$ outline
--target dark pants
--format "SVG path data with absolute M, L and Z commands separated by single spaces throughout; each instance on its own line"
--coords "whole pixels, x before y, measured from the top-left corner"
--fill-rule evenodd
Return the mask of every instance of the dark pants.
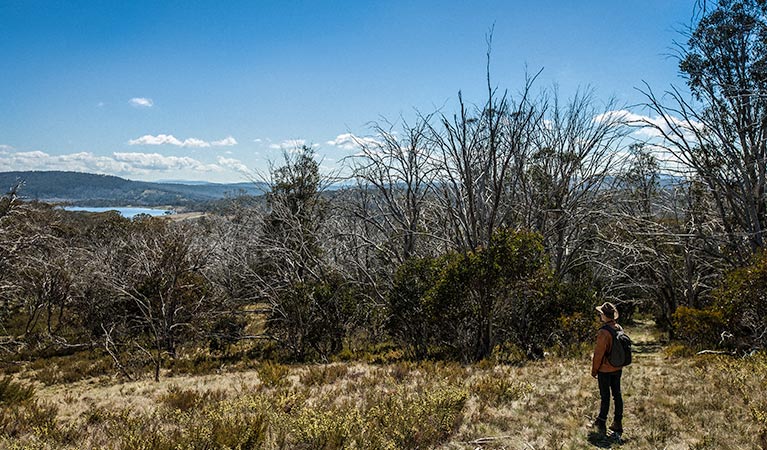
M 622 371 L 616 371 L 618 372 L 606 373 L 599 372 L 597 376 L 601 400 L 598 421 L 606 422 L 609 410 L 611 392 L 615 405 L 614 422 L 618 427 L 622 427 L 623 407 L 623 401 L 621 391 L 621 379 Z

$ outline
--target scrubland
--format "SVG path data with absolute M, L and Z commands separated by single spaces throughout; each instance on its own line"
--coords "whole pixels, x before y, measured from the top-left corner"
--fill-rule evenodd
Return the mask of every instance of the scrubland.
M 697 356 L 680 346 L 660 345 L 650 326 L 642 325 L 627 329 L 636 341 L 635 363 L 624 371 L 623 385 L 626 408 L 623 441 L 600 435 L 589 428 L 598 407 L 597 383 L 589 375 L 589 348 L 582 347 L 558 354 L 552 351 L 544 360 L 507 366 L 491 360 L 472 365 L 438 362 L 402 362 L 387 363 L 339 362 L 323 365 L 285 365 L 269 362 L 254 362 L 248 366 L 220 366 L 206 374 L 166 373 L 160 382 L 142 380 L 127 382 L 107 375 L 73 381 L 53 377 L 43 364 L 10 370 L 0 385 L 2 448 L 210 449 L 214 448 L 319 449 L 353 448 L 536 449 L 620 448 L 625 449 L 752 449 L 767 448 L 767 357 L 761 354 L 743 358 L 718 355 Z M 94 360 L 78 365 L 80 371 L 101 362 Z M 48 361 L 62 371 L 65 362 Z

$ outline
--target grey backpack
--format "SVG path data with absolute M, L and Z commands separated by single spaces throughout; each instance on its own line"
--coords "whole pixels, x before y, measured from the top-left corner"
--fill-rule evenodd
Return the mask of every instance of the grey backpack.
M 617 330 L 605 324 L 602 328 L 608 330 L 613 338 L 613 342 L 611 352 L 607 354 L 608 362 L 615 367 L 621 367 L 630 365 L 632 361 L 632 342 L 628 335 L 622 330 Z

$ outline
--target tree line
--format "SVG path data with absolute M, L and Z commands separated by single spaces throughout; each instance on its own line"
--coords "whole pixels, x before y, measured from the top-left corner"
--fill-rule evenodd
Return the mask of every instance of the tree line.
M 183 349 L 204 347 L 225 354 L 233 344 L 249 341 L 266 356 L 300 361 L 326 360 L 357 349 L 390 344 L 411 358 L 439 358 L 468 362 L 514 354 L 527 358 L 542 358 L 544 350 L 592 339 L 594 323 L 593 305 L 606 299 L 617 303 L 625 320 L 637 312 L 649 312 L 668 333 L 699 347 L 719 346 L 740 351 L 763 348 L 766 336 L 764 228 L 767 210 L 766 102 L 767 8 L 764 1 L 720 1 L 710 9 L 705 4 L 680 53 L 680 69 L 690 93 L 674 89 L 660 97 L 646 87 L 647 109 L 657 117 L 633 120 L 612 101 L 600 106 L 587 89 L 564 101 L 555 89 L 538 90 L 531 75 L 515 95 L 492 86 L 489 70 L 485 99 L 473 105 L 459 94 L 455 111 L 419 114 L 413 122 L 373 123 L 371 137 L 357 140 L 358 153 L 345 161 L 353 184 L 341 190 L 326 190 L 333 179 L 321 174 L 314 149 L 305 146 L 285 154 L 282 164 L 271 169 L 270 191 L 262 198 L 234 197 L 223 211 L 189 223 L 144 217 L 128 220 L 114 214 L 85 215 L 58 210 L 44 204 L 20 202 L 14 190 L 0 199 L 0 265 L 2 348 L 11 355 L 47 349 L 102 348 L 125 377 L 135 377 L 136 368 L 151 366 L 156 380 L 165 364 Z M 653 130 L 654 139 L 638 143 L 629 137 L 638 125 Z

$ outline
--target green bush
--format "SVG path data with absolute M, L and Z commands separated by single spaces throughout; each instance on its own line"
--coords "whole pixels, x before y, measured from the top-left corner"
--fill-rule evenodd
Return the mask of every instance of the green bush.
M 669 345 L 663 348 L 663 354 L 667 359 L 688 358 L 695 356 L 695 351 L 687 345 L 678 343 Z
M 593 340 L 595 335 L 595 331 L 599 326 L 595 315 L 578 311 L 570 315 L 564 316 L 560 316 L 557 321 L 558 328 L 557 332 L 559 340 L 558 344 L 564 346 L 586 342 Z
M 169 413 L 159 412 L 150 415 L 132 414 L 127 411 L 98 414 L 98 420 L 91 422 L 91 426 L 98 426 L 109 440 L 109 447 L 119 449 L 169 450 L 176 449 L 257 449 L 262 448 L 266 438 L 266 430 L 269 423 L 269 407 L 260 397 L 245 396 L 234 400 L 200 405 L 188 411 L 173 410 Z
M 21 404 L 33 398 L 35 393 L 34 386 L 28 385 L 24 385 L 18 382 L 14 382 L 10 376 L 7 376 L 0 380 L 0 406 L 6 407 Z
M 398 275 L 416 277 L 410 280 L 402 280 L 394 288 L 406 290 L 410 307 L 416 317 L 423 318 L 408 325 L 414 329 L 412 335 L 421 347 L 425 347 L 430 357 L 446 358 L 468 362 L 482 360 L 490 355 L 495 345 L 510 341 L 525 349 L 526 353 L 542 353 L 542 345 L 539 338 L 547 333 L 532 324 L 542 309 L 547 308 L 552 298 L 547 294 L 549 272 L 540 235 L 515 230 L 501 230 L 494 235 L 487 246 L 463 253 L 448 253 L 437 259 L 413 263 Z M 415 304 L 414 296 L 420 296 L 419 302 Z M 541 347 L 541 352 L 536 352 L 532 347 Z
M 13 438 L 33 432 L 38 435 L 54 435 L 58 429 L 57 420 L 57 415 L 58 411 L 55 406 L 34 401 L 26 401 L 26 402 L 7 407 L 0 408 L 0 434 Z
M 348 370 L 348 366 L 339 364 L 333 365 L 310 366 L 305 372 L 300 375 L 300 380 L 303 385 L 310 386 L 315 386 L 329 384 L 333 383 L 347 374 Z
M 443 386 L 423 392 L 410 392 L 401 390 L 395 394 L 382 394 L 364 416 L 364 425 L 366 429 L 358 443 L 360 448 L 391 448 L 406 449 L 433 448 L 445 440 L 459 428 L 462 418 L 462 411 L 469 394 L 465 389 L 451 386 Z
M 495 346 L 491 356 L 492 364 L 516 365 L 520 365 L 526 362 L 528 358 L 526 352 L 515 344 L 507 342 Z
M 262 384 L 267 387 L 276 387 L 285 385 L 288 381 L 287 376 L 290 370 L 289 367 L 281 364 L 265 361 L 258 366 L 257 370 L 259 378 Z
M 162 395 L 159 400 L 162 404 L 171 409 L 182 411 L 187 411 L 200 406 L 220 402 L 226 398 L 225 392 L 218 390 L 205 391 L 201 392 L 193 389 L 182 389 L 175 385 L 168 387 L 168 392 Z
M 683 306 L 679 306 L 672 317 L 675 330 L 675 337 L 685 343 L 695 348 L 714 347 L 721 341 L 721 334 L 725 329 L 725 321 L 722 312 L 718 310 L 706 309 L 702 310 Z
M 532 392 L 533 386 L 529 383 L 510 379 L 508 376 L 495 374 L 491 373 L 480 377 L 471 385 L 471 392 L 478 397 L 481 402 L 493 406 L 502 406 L 521 399 Z
M 398 267 L 394 276 L 394 283 L 387 297 L 388 320 L 386 324 L 388 331 L 394 340 L 408 350 L 409 354 L 418 359 L 425 358 L 428 353 L 428 347 L 432 343 L 434 331 L 432 328 L 433 322 L 427 314 L 424 299 L 427 293 L 436 284 L 445 260 L 434 258 L 414 258 L 406 261 Z
M 97 351 L 79 351 L 71 354 L 56 356 L 37 356 L 28 367 L 35 371 L 34 378 L 45 385 L 50 385 L 70 383 L 90 378 L 114 374 L 115 370 L 113 360 L 103 352 Z
M 307 408 L 302 410 L 295 416 L 287 418 L 287 447 L 295 449 L 316 450 L 327 450 L 348 448 L 350 441 L 354 438 L 353 431 L 359 423 L 357 411 L 353 409 L 329 409 Z
M 753 257 L 750 265 L 734 270 L 727 274 L 724 281 L 720 287 L 714 291 L 712 309 L 721 313 L 725 321 L 727 330 L 734 338 L 731 345 L 747 349 L 767 347 L 767 335 L 764 331 L 767 327 L 767 251 L 762 251 Z
M 331 357 L 343 350 L 343 341 L 354 321 L 358 304 L 357 297 L 351 286 L 338 274 L 330 274 L 322 281 L 294 282 L 277 296 L 277 306 L 267 322 L 267 331 L 277 337 L 280 343 L 290 352 L 293 359 L 301 362 L 307 360 L 318 359 L 326 362 Z

